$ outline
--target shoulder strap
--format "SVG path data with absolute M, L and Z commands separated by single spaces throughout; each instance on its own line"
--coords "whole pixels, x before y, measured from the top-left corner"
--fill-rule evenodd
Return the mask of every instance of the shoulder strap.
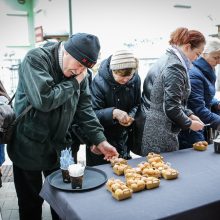
M 32 107 L 32 105 L 28 105 L 30 106 L 27 106 L 21 114 L 13 121 L 11 125 L 12 125 L 12 126 L 17 124 L 19 121 L 20 119 L 21 121 L 21 117 L 22 119 L 24 115 L 29 112 Z
M 11 105 L 13 100 L 15 97 L 16 92 L 15 92 L 12 97 L 9 101 L 9 103 L 7 104 Z

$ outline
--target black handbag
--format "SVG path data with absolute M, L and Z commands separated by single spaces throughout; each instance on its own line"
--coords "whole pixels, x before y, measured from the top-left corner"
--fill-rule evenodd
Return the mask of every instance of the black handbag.
M 140 105 L 139 106 L 135 115 L 135 119 L 133 123 L 132 134 L 129 135 L 129 138 L 132 140 L 128 141 L 133 143 L 131 144 L 130 145 L 130 149 L 133 153 L 141 156 L 142 155 L 141 152 L 142 140 L 144 128 L 146 116 L 144 109 L 144 106 Z

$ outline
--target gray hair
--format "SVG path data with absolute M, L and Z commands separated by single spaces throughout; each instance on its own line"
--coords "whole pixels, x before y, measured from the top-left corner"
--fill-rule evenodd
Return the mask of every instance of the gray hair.
M 211 38 L 209 39 L 208 39 L 203 52 L 204 53 L 220 52 L 220 40 L 217 38 Z

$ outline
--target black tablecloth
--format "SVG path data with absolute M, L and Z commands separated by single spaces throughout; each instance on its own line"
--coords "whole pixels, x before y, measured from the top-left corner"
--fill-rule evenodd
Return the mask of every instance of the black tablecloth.
M 156 189 L 143 191 L 133 194 L 132 198 L 122 201 L 117 201 L 112 197 L 110 192 L 106 190 L 105 185 L 97 189 L 86 192 L 71 192 L 61 191 L 51 186 L 46 178 L 40 194 L 55 210 L 62 219 L 71 220 L 79 219 L 84 220 L 120 220 L 124 219 L 128 220 L 171 219 L 213 219 L 220 219 L 220 186 L 220 154 L 215 154 L 211 144 L 206 151 L 201 152 L 189 149 L 163 154 L 165 161 L 171 163 L 172 167 L 177 169 L 180 174 L 178 179 L 174 180 L 167 180 L 161 179 L 160 187 Z M 109 164 L 96 167 L 106 172 L 108 178 L 114 177 L 124 179 L 124 177 L 119 177 L 114 174 L 110 165 Z M 134 167 L 140 162 L 145 160 L 145 158 L 139 158 L 137 159 L 129 160 L 129 164 Z

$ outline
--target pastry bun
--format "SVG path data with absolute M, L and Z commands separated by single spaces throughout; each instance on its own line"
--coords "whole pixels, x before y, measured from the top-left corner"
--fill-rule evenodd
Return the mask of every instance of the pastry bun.
M 160 180 L 158 178 L 152 177 L 147 177 L 145 180 L 146 189 L 151 189 L 159 187 L 160 183 Z
M 201 141 L 194 143 L 193 146 L 194 149 L 199 151 L 203 151 L 207 149 L 208 145 L 209 144 L 205 141 Z
M 112 196 L 116 199 L 120 201 L 121 200 L 123 200 L 131 197 L 132 195 L 132 190 L 125 185 L 125 182 L 124 184 L 121 180 L 117 179 L 114 179 L 112 178 L 108 180 L 106 184 L 107 189 L 111 192 L 112 192 Z
M 113 167 L 113 172 L 119 176 L 122 175 L 124 175 L 125 170 L 132 167 L 130 167 L 130 166 L 126 164 L 116 163 Z
M 114 158 L 110 159 L 111 166 L 113 167 L 116 163 L 127 164 L 127 160 L 123 159 L 124 158 L 112 157 Z
M 175 179 L 178 177 L 179 172 L 176 170 L 172 168 L 167 169 L 163 170 L 162 171 L 162 176 L 163 178 L 168 180 Z
M 134 178 L 129 178 L 128 180 L 127 178 L 126 185 L 134 192 L 136 192 L 141 191 L 145 189 L 145 185 L 146 185 L 144 180 L 142 178 L 138 179 Z

